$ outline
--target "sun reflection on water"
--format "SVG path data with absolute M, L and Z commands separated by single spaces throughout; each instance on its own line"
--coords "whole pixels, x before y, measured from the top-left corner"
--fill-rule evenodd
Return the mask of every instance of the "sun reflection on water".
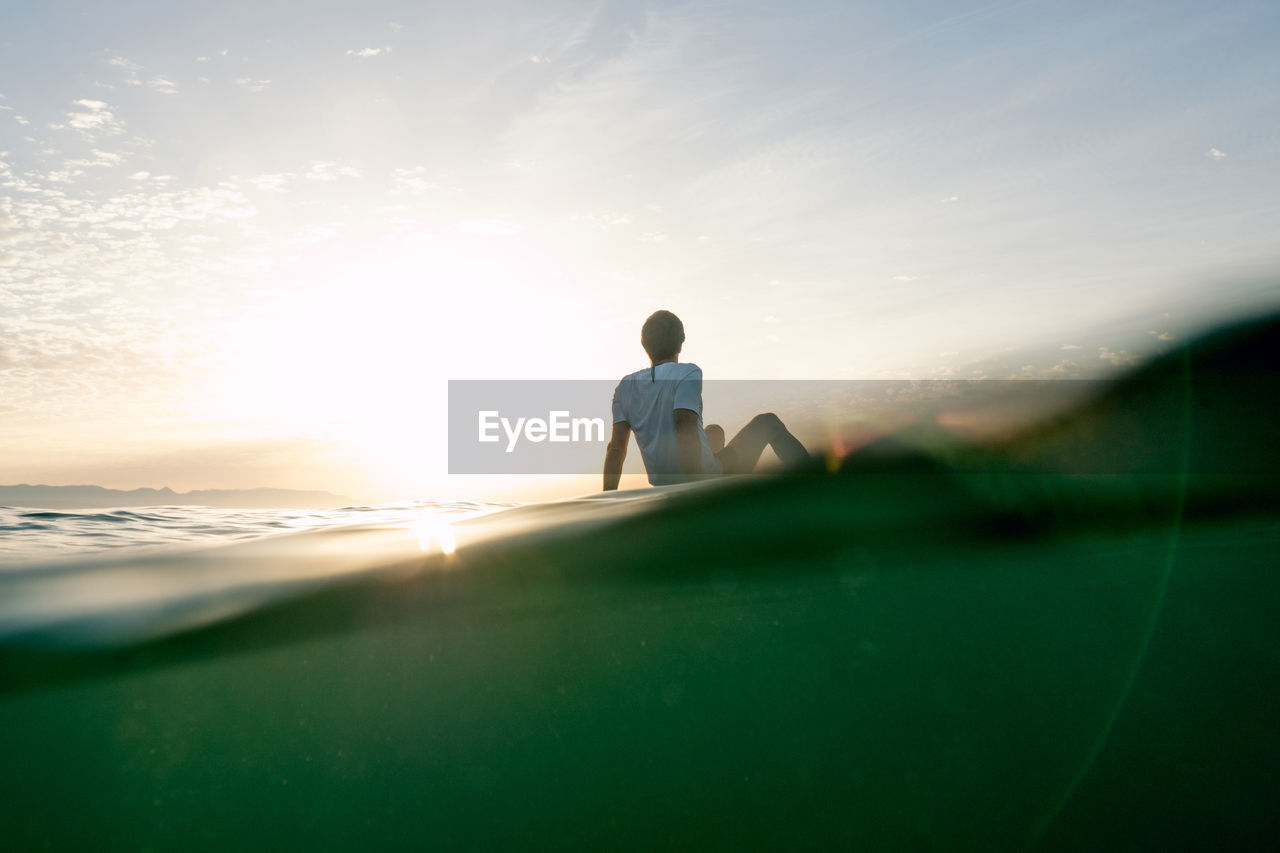
M 429 510 L 423 510 L 412 528 L 418 539 L 420 551 L 429 552 L 437 549 L 441 553 L 447 555 L 453 554 L 456 549 L 456 539 L 451 524 L 444 518 Z

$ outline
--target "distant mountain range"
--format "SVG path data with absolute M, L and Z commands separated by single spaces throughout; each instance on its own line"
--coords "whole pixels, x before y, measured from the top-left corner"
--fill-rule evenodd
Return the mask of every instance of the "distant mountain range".
M 353 505 L 355 500 L 327 492 L 264 488 L 241 490 L 201 490 L 179 493 L 166 487 L 159 489 L 143 488 L 131 490 L 118 490 L 89 485 L 57 486 L 20 484 L 16 485 L 0 485 L 0 506 L 13 506 L 57 509 L 189 505 L 229 508 L 328 508 Z

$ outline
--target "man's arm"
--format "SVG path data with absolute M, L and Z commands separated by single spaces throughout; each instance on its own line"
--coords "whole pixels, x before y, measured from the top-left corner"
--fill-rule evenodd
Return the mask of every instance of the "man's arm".
M 631 432 L 630 422 L 620 421 L 613 424 L 612 436 L 607 446 L 603 474 L 603 490 L 608 491 L 617 489 L 626 455 Z
M 701 474 L 701 444 L 698 433 L 698 414 L 691 410 L 678 408 L 673 411 L 682 471 L 686 477 L 693 477 Z

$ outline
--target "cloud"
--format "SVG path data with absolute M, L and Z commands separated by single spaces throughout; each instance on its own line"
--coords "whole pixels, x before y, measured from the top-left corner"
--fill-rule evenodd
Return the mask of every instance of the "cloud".
M 13 118 L 20 125 L 28 125 L 30 122 L 22 116 L 13 111 L 14 107 L 6 105 L 0 104 L 0 111 L 14 112 Z M 8 152 L 0 152 L 0 156 L 5 156 Z M 4 95 L 0 94 L 0 99 L 4 99 Z
M 1073 344 L 1065 344 L 1061 346 L 1062 350 L 1067 351 L 1078 350 L 1082 348 L 1079 345 Z
M 350 49 L 346 51 L 346 55 L 361 58 L 369 58 L 388 54 L 392 51 L 390 45 L 378 48 L 365 48 L 358 50 Z
M 1208 158 L 1216 161 L 1220 161 L 1227 158 L 1228 155 L 1224 152 L 1216 148 L 1211 148 L 1204 154 Z
M 362 173 L 356 168 L 349 166 L 341 166 L 331 161 L 314 161 L 304 176 L 307 180 L 328 182 L 344 177 L 359 178 Z
M 247 77 L 244 77 L 235 79 L 235 84 L 253 93 L 259 93 L 265 91 L 270 87 L 271 81 L 264 79 L 255 79 Z
M 1053 366 L 1049 369 L 1049 373 L 1065 376 L 1074 376 L 1080 374 L 1080 369 L 1076 362 L 1072 360 L 1065 360 Z
M 425 178 L 426 171 L 424 166 L 418 166 L 413 168 L 398 168 L 393 171 L 390 193 L 394 195 L 417 195 L 437 188 L 437 184 Z
M 1175 336 L 1171 333 L 1166 331 L 1164 332 L 1158 332 L 1155 330 L 1149 330 L 1149 334 L 1157 339 L 1157 340 L 1166 342 L 1174 340 Z
M 1116 366 L 1132 366 L 1140 363 L 1141 357 L 1126 350 L 1114 351 L 1104 346 L 1099 348 L 1099 359 L 1107 361 Z
M 120 169 L 115 192 L 103 181 L 81 191 L 75 174 L 93 168 L 118 168 L 126 159 L 122 154 L 92 146 L 88 154 L 50 169 L 15 168 L 0 160 L 0 273 L 0 292 L 5 296 L 0 318 L 0 361 L 15 370 L 0 370 L 0 400 L 21 412 L 0 422 L 0 445 L 13 456 L 16 440 L 40 430 L 43 454 L 56 444 L 58 427 L 91 416 L 105 430 L 122 420 L 165 419 L 206 376 L 208 343 L 178 318 L 207 311 L 223 299 L 218 289 L 235 259 L 203 248 L 237 233 L 258 211 L 233 185 L 177 187 L 138 171 L 130 178 Z M 109 111 L 101 101 L 77 104 L 92 116 Z
M 178 94 L 178 89 L 177 85 L 167 78 L 163 76 L 156 76 L 147 82 L 147 86 L 156 91 L 162 94 Z
M 88 99 L 82 99 L 72 102 L 77 106 L 85 108 L 81 111 L 67 112 L 67 124 L 89 139 L 101 134 L 106 135 L 118 135 L 124 133 L 124 122 L 116 118 L 105 102 Z
M 84 175 L 84 169 L 67 169 L 48 172 L 46 177 L 50 182 L 57 183 L 69 183 L 76 177 Z
M 63 170 L 51 171 L 46 176 L 50 181 L 60 183 L 68 183 L 74 178 L 85 174 L 85 168 L 104 167 L 108 168 L 120 165 L 123 161 L 123 156 L 93 148 L 92 152 L 92 159 L 84 158 L 70 159 L 65 162 Z
M 264 192 L 285 192 L 285 184 L 295 176 L 290 173 L 280 173 L 276 174 L 266 174 L 247 179 L 249 183 L 257 189 Z
M 129 85 L 138 86 L 143 84 L 139 77 L 138 73 L 143 67 L 121 56 L 115 56 L 108 60 L 108 64 L 120 68 L 126 72 L 125 82 Z

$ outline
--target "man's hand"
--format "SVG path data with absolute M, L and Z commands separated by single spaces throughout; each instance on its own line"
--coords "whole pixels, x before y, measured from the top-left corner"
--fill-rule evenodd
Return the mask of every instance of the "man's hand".
M 631 432 L 630 424 L 624 421 L 614 423 L 611 438 L 607 446 L 603 475 L 603 491 L 617 490 L 626 455 Z
M 675 409 L 673 413 L 682 470 L 686 477 L 695 477 L 701 474 L 701 444 L 698 432 L 698 414 L 690 409 Z

